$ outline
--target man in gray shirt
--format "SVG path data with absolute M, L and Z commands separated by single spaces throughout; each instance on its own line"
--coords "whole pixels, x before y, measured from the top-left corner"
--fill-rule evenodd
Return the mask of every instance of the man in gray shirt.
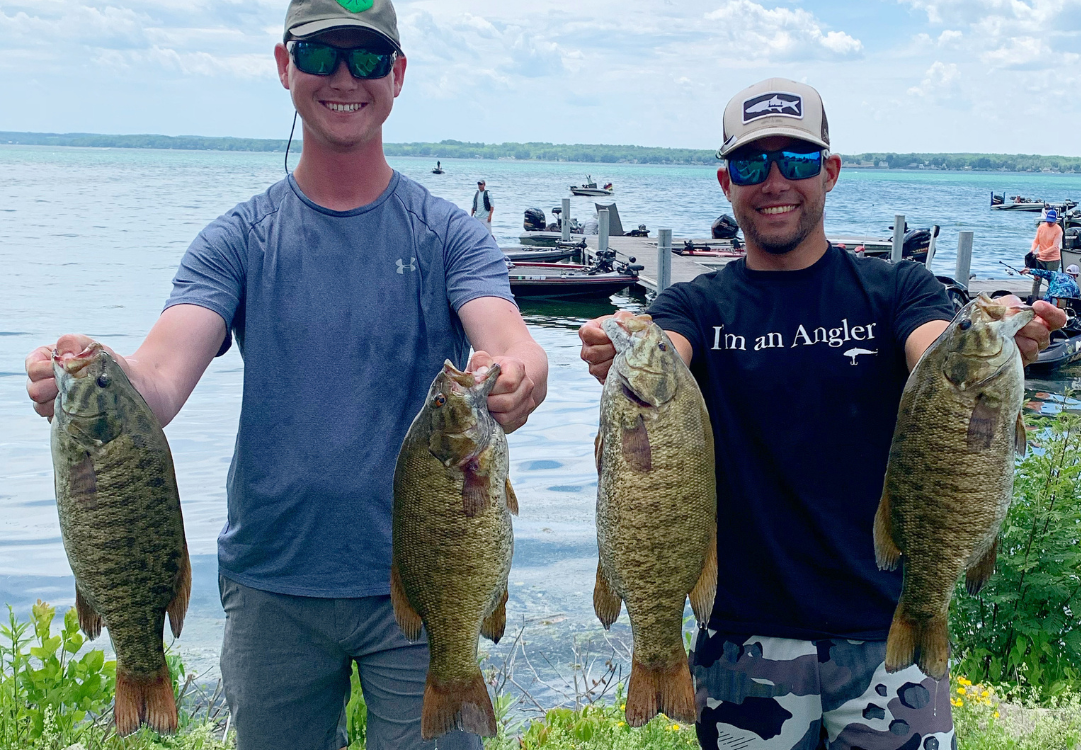
M 406 67 L 390 0 L 291 0 L 282 43 L 274 49 L 280 78 L 304 123 L 304 150 L 294 173 L 209 224 L 182 257 L 165 310 L 135 354 L 116 358 L 164 425 L 178 413 L 209 363 L 235 340 L 244 358 L 244 390 L 238 437 L 227 481 L 229 518 L 219 537 L 219 584 L 227 621 L 220 665 L 240 750 L 283 748 L 338 750 L 347 745 L 344 710 L 350 687 L 351 661 L 357 663 L 368 710 L 368 748 L 434 748 L 420 739 L 420 716 L 428 659 L 427 645 L 407 642 L 395 623 L 389 599 L 392 477 L 398 448 L 444 359 L 481 373 L 497 362 L 501 371 L 488 408 L 508 432 L 521 426 L 546 393 L 547 359 L 533 340 L 513 302 L 502 254 L 491 237 L 462 211 L 390 168 L 382 150 L 382 127 L 403 84 Z M 50 416 L 57 391 L 50 360 L 52 351 L 74 357 L 91 342 L 86 336 L 67 335 L 27 357 L 28 391 L 38 413 Z M 481 748 L 480 739 L 457 731 L 438 740 L 438 748 Z

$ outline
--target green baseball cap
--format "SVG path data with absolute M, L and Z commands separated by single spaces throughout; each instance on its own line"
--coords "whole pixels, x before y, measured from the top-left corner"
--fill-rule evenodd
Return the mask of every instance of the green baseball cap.
M 371 31 L 388 42 L 396 51 L 402 52 L 396 21 L 396 14 L 391 0 L 290 0 L 285 23 L 284 41 L 308 38 L 333 29 L 358 28 Z

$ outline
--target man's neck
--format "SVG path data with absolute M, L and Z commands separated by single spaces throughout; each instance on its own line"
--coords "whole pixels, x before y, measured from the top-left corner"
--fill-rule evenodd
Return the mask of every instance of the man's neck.
M 813 265 L 824 256 L 829 246 L 823 227 L 819 226 L 794 249 L 784 254 L 771 253 L 759 247 L 748 239 L 746 260 L 748 269 L 759 271 L 792 271 L 804 269 Z
M 299 187 L 308 198 L 320 206 L 331 210 L 348 211 L 374 202 L 387 188 L 393 176 L 393 171 L 385 159 L 380 136 L 367 143 L 361 144 L 349 149 L 339 149 L 320 142 L 305 129 L 304 146 L 300 161 L 293 173 Z

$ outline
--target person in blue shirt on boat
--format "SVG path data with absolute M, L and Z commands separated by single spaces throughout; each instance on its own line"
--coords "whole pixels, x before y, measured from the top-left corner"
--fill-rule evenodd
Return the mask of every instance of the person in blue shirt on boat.
M 1064 306 L 1064 300 L 1071 298 L 1076 299 L 1081 298 L 1081 290 L 1077 282 L 1078 275 L 1081 274 L 1081 268 L 1072 264 L 1063 272 L 1038 268 L 1033 269 L 1027 268 L 1023 269 L 1021 273 L 1030 274 L 1038 278 L 1048 280 L 1049 286 L 1045 299 L 1060 307 Z

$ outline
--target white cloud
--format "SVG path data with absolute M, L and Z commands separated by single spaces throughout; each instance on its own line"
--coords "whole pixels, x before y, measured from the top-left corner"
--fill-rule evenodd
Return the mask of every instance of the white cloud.
M 729 0 L 723 6 L 704 15 L 708 21 L 715 22 L 708 30 L 723 38 L 728 45 L 727 54 L 749 55 L 756 59 L 775 61 L 786 61 L 827 57 L 848 57 L 858 55 L 863 49 L 862 43 L 842 31 L 824 31 L 821 23 L 807 10 L 780 7 L 769 9 L 750 0 Z
M 949 106 L 956 106 L 967 98 L 963 89 L 961 73 L 956 64 L 937 61 L 928 68 L 920 84 L 908 89 L 909 95 Z

